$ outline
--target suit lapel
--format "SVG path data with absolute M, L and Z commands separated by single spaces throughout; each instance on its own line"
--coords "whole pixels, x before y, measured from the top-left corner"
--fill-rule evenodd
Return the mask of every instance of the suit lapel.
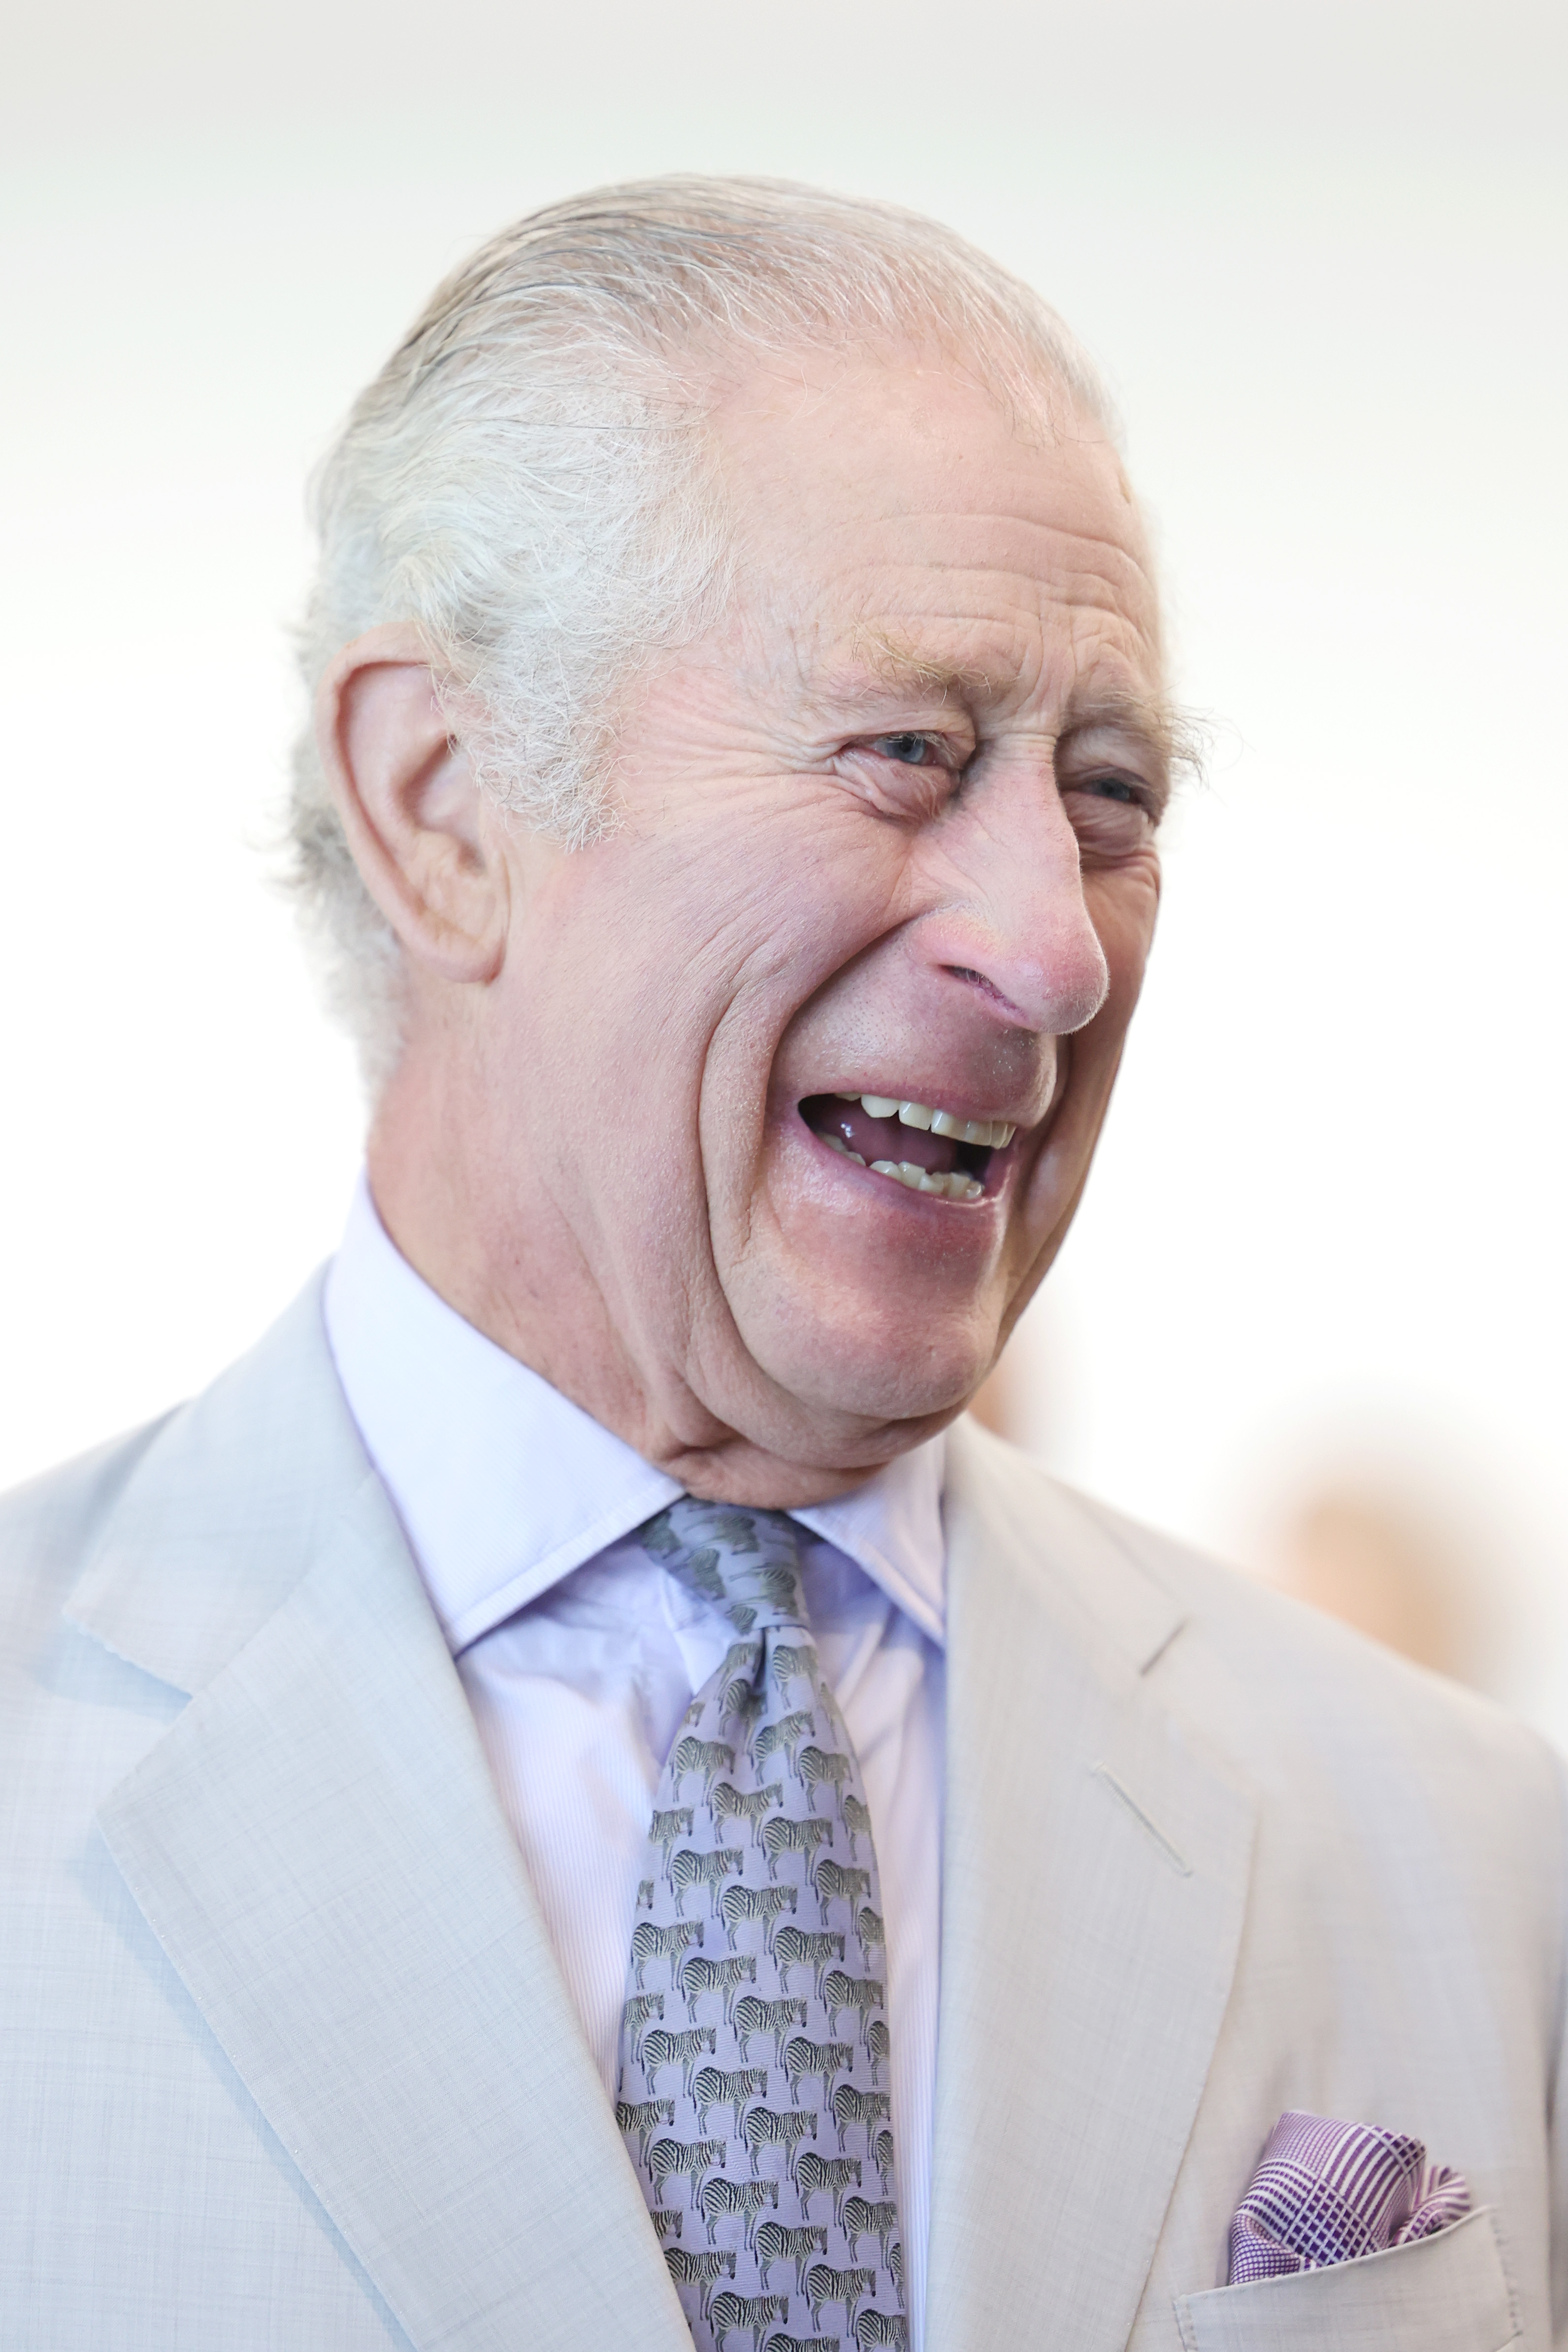
M 942 1959 L 929 2290 L 928 2352 L 976 2352 L 1001 2343 L 1035 2342 L 1110 2352 L 1127 2341 L 1197 2106 L 1230 1986 L 1244 1911 L 1253 1806 L 1142 1677 L 1179 1629 L 1181 1614 L 1086 1506 L 975 1432 L 952 1432 L 949 1477 L 948 1784 L 943 1853 Z
M 100 1810 L 102 1832 L 142 1911 L 247 2088 L 419 2352 L 622 2347 L 689 2352 L 689 2340 L 636 2182 L 490 1783 L 464 1696 L 383 1489 L 359 1454 L 314 1317 L 298 1318 L 237 1375 L 173 1424 L 144 1459 L 107 1552 L 87 1577 L 74 1612 L 100 1639 L 196 1694 L 174 1727 Z M 308 1471 L 309 1507 L 222 1527 L 225 1438 L 246 1434 L 249 1453 L 234 1458 L 228 1508 L 268 1458 Z

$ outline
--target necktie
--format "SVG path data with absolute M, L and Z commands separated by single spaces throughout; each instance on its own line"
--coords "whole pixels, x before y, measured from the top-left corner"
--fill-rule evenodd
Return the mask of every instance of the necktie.
M 699 2352 L 735 2352 L 734 2331 L 750 2352 L 790 2352 L 802 2340 L 858 2351 L 907 2346 L 902 2248 L 895 2198 L 880 1901 L 868 1812 L 848 1733 L 821 1672 L 801 1592 L 797 1529 L 785 1515 L 682 1498 L 639 1531 L 642 1546 L 683 1584 L 722 1610 L 737 1634 L 721 1666 L 692 1699 L 661 1776 L 632 1938 L 616 2111 Z

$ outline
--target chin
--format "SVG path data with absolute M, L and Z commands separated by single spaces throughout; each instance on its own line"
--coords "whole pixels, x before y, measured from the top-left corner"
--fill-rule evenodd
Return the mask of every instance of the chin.
M 996 1349 L 996 1317 L 979 1312 L 934 1320 L 912 1316 L 883 1315 L 860 1322 L 850 1306 L 829 1316 L 781 1318 L 751 1350 L 761 1370 L 815 1420 L 828 1417 L 849 1425 L 930 1423 L 933 1428 L 960 1412 L 988 1371 Z M 910 1444 L 927 1432 L 911 1433 Z
M 962 1411 L 992 1366 L 1015 1286 L 1007 1198 L 967 1204 L 921 1197 L 835 1160 L 818 1147 L 817 1184 L 777 1188 L 751 1224 L 746 1252 L 731 1259 L 721 1278 L 742 1347 L 779 1399 L 793 1400 L 801 1422 L 834 1425 L 842 1444 L 869 1462 L 899 1448 L 879 1444 L 889 1424 L 917 1424 L 900 1443 L 910 1444 Z M 797 1455 L 799 1423 L 779 1451 Z

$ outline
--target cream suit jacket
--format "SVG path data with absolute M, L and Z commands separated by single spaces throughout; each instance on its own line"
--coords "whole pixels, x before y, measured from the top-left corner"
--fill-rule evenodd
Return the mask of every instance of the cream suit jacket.
M 0 1706 L 5 1876 L 0 1894 L 0 2346 L 19 2352 L 690 2352 L 679 2305 L 488 1776 L 461 1688 L 384 1491 L 367 1464 L 330 1365 L 314 1286 L 257 1349 L 191 1406 L 0 1505 Z M 1065 1490 L 983 1433 L 960 1425 L 949 1457 L 949 1729 L 928 2352 L 1490 2351 L 1568 2345 L 1557 2068 L 1564 1994 L 1563 1808 L 1556 1766 L 1537 1740 L 1486 1706 Z M 1226 2223 L 1273 2122 L 1289 2105 L 1409 2130 L 1469 2177 L 1480 2212 L 1427 2243 L 1260 2287 L 1222 2288 Z

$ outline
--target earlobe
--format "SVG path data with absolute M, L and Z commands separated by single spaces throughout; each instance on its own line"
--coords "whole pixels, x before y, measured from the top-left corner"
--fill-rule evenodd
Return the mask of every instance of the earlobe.
M 461 746 L 451 740 L 426 646 L 414 626 L 400 623 L 374 629 L 340 651 L 321 680 L 315 710 L 319 747 L 337 809 L 362 878 L 408 955 L 434 975 L 458 983 L 484 984 L 495 977 L 503 960 L 509 907 L 508 875 L 484 802 Z

